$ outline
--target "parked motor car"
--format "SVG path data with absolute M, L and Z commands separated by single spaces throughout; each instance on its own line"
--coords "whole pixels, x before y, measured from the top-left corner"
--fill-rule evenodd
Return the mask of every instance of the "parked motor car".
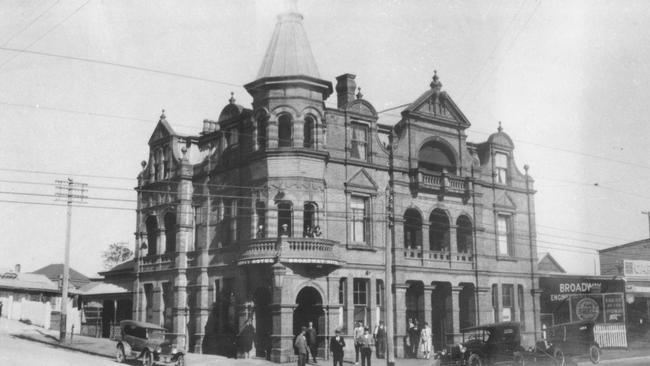
M 436 354 L 436 362 L 442 366 L 446 365 L 465 366 L 484 366 L 502 364 L 521 366 L 525 365 L 525 349 L 521 346 L 520 325 L 518 322 L 502 322 L 466 328 L 461 330 L 462 336 L 462 342 L 458 344 L 441 351 Z
M 120 363 L 124 362 L 128 359 L 138 359 L 142 361 L 143 366 L 164 365 L 184 366 L 184 353 L 179 349 L 177 345 L 167 340 L 166 329 L 155 324 L 131 320 L 124 320 L 120 322 L 121 336 L 116 346 L 116 361 Z
M 546 328 L 544 333 L 545 337 L 542 341 L 537 342 L 534 349 L 533 355 L 536 361 L 539 359 L 544 359 L 544 356 L 551 359 L 554 365 L 560 366 L 564 366 L 566 356 L 579 356 L 588 355 L 590 360 L 594 364 L 598 364 L 601 356 L 600 345 L 596 342 L 594 334 L 595 323 L 592 321 L 578 321 L 578 322 L 558 324 Z

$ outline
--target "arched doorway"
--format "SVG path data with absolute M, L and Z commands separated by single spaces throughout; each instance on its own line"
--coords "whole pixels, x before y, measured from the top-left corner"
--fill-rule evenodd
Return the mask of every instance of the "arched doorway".
M 266 288 L 260 287 L 255 290 L 253 297 L 253 300 L 255 308 L 255 327 L 256 331 L 255 336 L 255 341 L 256 357 L 263 357 L 270 361 L 271 345 L 271 337 L 273 325 L 270 306 L 271 302 L 271 292 Z
M 301 289 L 296 298 L 297 307 L 294 311 L 293 320 L 293 334 L 296 335 L 303 326 L 307 327 L 308 323 L 312 322 L 314 327 L 319 335 L 326 335 L 324 310 L 322 305 L 323 303 L 320 293 L 313 287 L 308 286 Z

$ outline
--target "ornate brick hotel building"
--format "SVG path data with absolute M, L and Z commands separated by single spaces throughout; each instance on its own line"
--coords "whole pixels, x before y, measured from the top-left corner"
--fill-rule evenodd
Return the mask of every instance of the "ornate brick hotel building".
M 192 351 L 226 353 L 247 318 L 256 326 L 256 352 L 280 363 L 294 358 L 292 340 L 298 329 L 312 320 L 320 335 L 327 336 L 339 327 L 349 336 L 357 319 L 372 327 L 385 317 L 385 291 L 393 291 L 396 357 L 402 357 L 409 318 L 431 325 L 435 347 L 457 341 L 460 328 L 509 319 L 522 322 L 529 341 L 537 328 L 538 307 L 535 230 L 532 180 L 515 165 L 513 141 L 500 128 L 484 142 L 468 143 L 466 132 L 471 124 L 446 92 L 436 74 L 430 83 L 423 81 L 423 93 L 401 112 L 392 125 L 378 123 L 377 110 L 357 90 L 354 74 L 344 74 L 336 78 L 336 86 L 321 78 L 298 13 L 280 15 L 257 78 L 244 86 L 253 99 L 251 108 L 240 106 L 232 96 L 216 121 L 204 120 L 203 130 L 195 135 L 181 135 L 174 130 L 163 114 L 149 142 L 150 155 L 138 177 L 137 256 L 134 262 L 134 318 L 167 326 Z M 393 254 L 388 267 L 395 286 L 385 289 L 386 248 Z M 324 103 L 335 92 L 335 107 Z M 321 342 L 321 356 L 327 355 L 326 342 Z

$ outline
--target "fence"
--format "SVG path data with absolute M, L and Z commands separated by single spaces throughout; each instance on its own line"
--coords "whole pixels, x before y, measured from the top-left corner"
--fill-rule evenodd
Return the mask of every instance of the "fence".
M 51 327 L 51 312 L 52 308 L 49 302 L 45 302 L 31 301 L 24 299 L 15 302 L 12 295 L 8 297 L 0 297 L 0 300 L 3 304 L 3 317 L 9 318 L 7 319 L 28 321 L 32 324 L 46 328 Z
M 594 338 L 601 348 L 627 348 L 626 329 L 625 324 L 596 324 L 594 327 Z

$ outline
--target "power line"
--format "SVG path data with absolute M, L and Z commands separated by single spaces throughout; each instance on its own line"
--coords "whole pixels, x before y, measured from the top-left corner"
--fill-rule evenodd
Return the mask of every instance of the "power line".
M 139 66 L 88 58 L 72 56 L 39 51 L 26 50 L 8 47 L 0 47 L 1 50 L 12 52 L 16 52 L 34 55 L 56 58 L 77 61 L 121 68 L 140 71 L 169 76 L 172 76 L 187 79 L 234 87 L 242 87 L 242 85 L 234 83 L 217 80 L 191 75 L 181 73 L 143 67 Z
M 51 4 L 51 5 L 35 18 L 18 31 L 11 35 L 2 45 L 3 47 L 10 43 L 16 37 L 21 34 L 35 23 L 46 14 L 53 8 L 60 3 L 61 0 L 58 0 Z

